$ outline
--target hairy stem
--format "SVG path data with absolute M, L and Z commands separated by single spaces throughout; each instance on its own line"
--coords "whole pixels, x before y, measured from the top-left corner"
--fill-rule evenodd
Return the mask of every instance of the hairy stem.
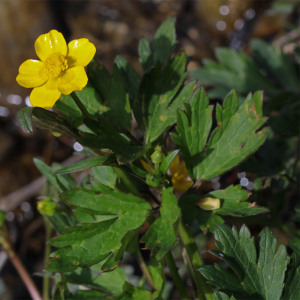
M 202 300 L 211 300 L 215 299 L 214 294 L 213 296 L 213 291 L 210 286 L 206 283 L 204 278 L 199 271 L 199 269 L 203 264 L 203 262 L 199 252 L 199 250 L 195 242 L 192 234 L 189 228 L 186 227 L 181 218 L 180 218 L 176 226 L 177 232 L 185 250 L 185 256 L 187 263 L 188 268 L 194 283 L 196 289 L 197 299 Z
M 174 282 L 176 287 L 178 290 L 183 300 L 191 299 L 188 295 L 183 282 L 178 272 L 178 270 L 172 255 L 171 251 L 170 251 L 166 254 L 165 258 L 167 265 L 169 269 Z
M 50 240 L 52 231 L 52 227 L 49 221 L 45 218 L 44 217 L 44 222 L 45 226 L 46 236 L 45 240 L 46 240 L 45 246 L 44 259 L 44 265 L 46 265 L 48 261 L 50 253 L 50 244 L 47 242 Z M 50 284 L 50 280 L 49 276 L 45 275 L 43 279 L 43 300 L 49 300 Z

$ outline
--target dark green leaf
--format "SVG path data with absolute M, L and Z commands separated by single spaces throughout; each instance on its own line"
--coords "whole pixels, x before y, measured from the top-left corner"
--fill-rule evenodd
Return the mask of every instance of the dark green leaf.
M 36 158 L 33 159 L 34 163 L 38 169 L 41 173 L 41 174 L 45 176 L 50 183 L 51 184 L 60 192 L 61 192 L 64 190 L 58 182 L 53 170 L 50 167 L 40 160 Z
M 220 48 L 216 50 L 216 55 L 219 61 L 219 64 L 211 60 L 204 60 L 204 68 L 191 72 L 191 77 L 199 80 L 203 84 L 212 84 L 219 87 L 225 87 L 227 91 L 233 88 L 239 93 L 245 95 L 250 92 L 253 92 L 260 89 L 266 91 L 269 95 L 274 95 L 278 90 L 266 76 L 262 75 L 258 67 L 250 57 L 241 52 L 237 52 L 233 50 L 225 48 Z
M 131 127 L 131 111 L 129 99 L 128 95 L 125 90 L 121 75 L 116 64 L 115 66 L 114 64 L 113 73 L 111 76 L 104 66 L 99 66 L 96 62 L 92 61 L 88 66 L 88 75 L 91 82 L 97 91 L 100 95 L 104 103 L 109 109 L 101 114 L 102 116 L 111 127 L 117 130 L 121 131 L 125 129 L 130 131 Z
M 140 126 L 148 128 L 146 138 L 146 142 L 151 142 L 158 138 L 165 129 L 175 123 L 176 119 L 174 115 L 177 109 L 183 106 L 183 103 L 189 101 L 193 88 L 192 84 L 187 85 L 177 97 L 173 98 L 178 92 L 187 74 L 185 70 L 186 62 L 186 57 L 183 52 L 181 55 L 177 56 L 168 62 L 166 66 L 162 69 L 162 65 L 158 64 L 143 77 L 140 88 L 139 101 L 135 105 L 135 115 Z
M 82 170 L 89 168 L 98 166 L 103 165 L 110 164 L 114 161 L 110 158 L 112 157 L 104 156 L 93 156 L 86 159 L 73 164 L 73 165 L 68 166 L 60 169 L 55 172 L 56 175 L 64 174 L 66 173 L 70 173 Z
M 153 224 L 149 228 L 144 236 L 143 236 L 141 241 L 145 243 L 147 248 L 155 250 L 155 258 L 160 261 L 171 248 L 175 242 L 177 238 L 174 228 L 174 225 L 178 219 L 180 215 L 180 210 L 177 204 L 177 199 L 173 192 L 173 188 L 169 188 L 162 191 L 162 202 L 160 212 L 160 217 L 155 220 Z
M 300 256 L 295 253 L 291 256 L 291 258 L 288 267 L 287 273 L 286 275 L 283 294 L 280 300 L 299 300 L 300 298 L 300 284 L 299 286 L 300 278 Z
M 140 39 L 139 46 L 139 50 L 140 62 L 144 71 L 147 71 L 150 67 L 154 66 L 154 59 L 152 50 L 151 43 L 148 39 L 143 37 L 143 38 Z
M 119 56 L 118 56 L 115 61 L 121 74 L 126 89 L 129 94 L 131 100 L 131 104 L 132 106 L 134 101 L 136 98 L 137 100 L 139 87 L 141 80 L 140 76 L 137 73 L 131 66 L 123 57 Z
M 89 269 L 77 268 L 74 272 L 65 274 L 65 280 L 70 283 L 83 285 L 89 287 L 96 289 L 100 289 L 109 293 L 113 293 L 114 295 L 118 295 L 122 293 L 124 284 L 126 280 L 126 277 L 124 273 L 121 268 L 117 268 L 109 272 L 101 272 L 101 264 L 96 264 L 98 265 L 93 266 Z
M 216 300 L 236 300 L 236 298 L 232 296 L 230 297 L 224 293 L 220 292 L 216 291 L 218 292 L 215 292 L 215 294 Z
M 251 48 L 254 53 L 254 59 L 259 65 L 263 67 L 266 72 L 268 77 L 271 78 L 273 77 L 284 89 L 288 89 L 296 91 L 299 91 L 299 74 L 296 65 L 286 55 L 279 51 L 276 51 L 275 47 L 262 40 L 256 39 L 251 40 Z
M 123 289 L 124 292 L 123 293 L 120 298 L 117 299 L 120 300 L 142 300 L 140 299 L 147 300 L 153 300 L 152 296 L 150 291 L 145 290 L 138 287 L 136 287 L 128 283 L 125 283 Z
M 115 299 L 114 297 L 110 296 L 103 292 L 92 290 L 80 290 L 74 295 L 70 296 L 65 299 L 68 300 L 93 300 L 97 299 L 106 300 L 111 300 Z
M 165 64 L 172 53 L 174 47 L 176 42 L 176 38 L 175 25 L 176 19 L 175 17 L 171 17 L 161 24 L 154 37 L 153 43 L 154 51 L 154 58 L 155 64 L 158 60 L 159 61 L 164 65 Z
M 17 114 L 17 118 L 23 130 L 28 133 L 31 133 L 33 129 L 32 126 L 32 108 L 28 107 L 21 109 Z
M 160 166 L 160 171 L 164 174 L 166 174 L 168 170 L 170 165 L 177 154 L 178 154 L 179 150 L 175 150 L 173 151 L 166 156 L 163 160 Z
M 248 216 L 267 212 L 270 211 L 266 208 L 260 207 L 255 204 L 247 202 L 248 196 L 249 198 L 249 193 L 241 188 L 240 186 L 229 186 L 228 188 L 221 190 L 216 190 L 202 196 L 195 194 L 185 194 L 180 198 L 179 205 L 182 210 L 183 219 L 187 224 L 192 224 L 195 219 L 197 220 L 199 224 L 201 229 L 205 231 L 208 229 L 211 231 L 214 229 L 215 225 L 223 223 L 223 218 L 217 215 L 221 215 Z M 206 211 L 200 208 L 196 203 L 205 198 L 212 198 L 219 199 L 221 203 L 221 207 L 212 211 Z
M 285 247 L 282 245 L 277 248 L 277 239 L 274 238 L 270 230 L 266 228 L 260 233 L 258 251 L 255 247 L 254 241 L 247 227 L 243 226 L 239 233 L 233 226 L 232 230 L 228 225 L 216 225 L 215 230 L 216 246 L 222 251 L 217 255 L 226 261 L 236 274 L 236 278 L 228 271 L 217 265 L 200 268 L 200 272 L 212 283 L 228 294 L 232 294 L 238 299 L 258 299 L 273 300 L 280 299 L 282 293 L 285 274 L 288 259 Z
M 80 135 L 79 134 L 78 130 L 70 124 L 66 120 L 59 116 L 57 114 L 42 108 L 36 107 L 32 109 L 32 124 L 42 129 L 44 129 L 55 132 L 59 132 L 61 133 L 70 135 L 76 138 Z

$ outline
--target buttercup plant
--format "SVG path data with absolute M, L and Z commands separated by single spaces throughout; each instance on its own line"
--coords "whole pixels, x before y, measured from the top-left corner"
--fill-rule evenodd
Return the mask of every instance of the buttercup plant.
M 203 88 L 198 88 L 195 81 L 187 82 L 187 58 L 185 53 L 172 54 L 176 42 L 175 18 L 171 17 L 159 27 L 152 42 L 143 37 L 138 47 L 143 74 L 138 74 L 123 57 L 117 57 L 111 74 L 94 60 L 95 48 L 87 39 L 74 40 L 67 45 L 61 34 L 54 30 L 38 38 L 35 44 L 36 51 L 41 61 L 28 60 L 21 65 L 17 79 L 21 85 L 33 89 L 30 99 L 34 107 L 21 110 L 17 116 L 24 130 L 31 132 L 34 126 L 71 136 L 84 147 L 81 161 L 66 167 L 49 166 L 35 158 L 35 164 L 52 188 L 52 193 L 39 203 L 39 210 L 57 234 L 49 243 L 55 249 L 45 264 L 44 299 L 50 296 L 48 276 L 56 278 L 51 298 L 56 299 L 172 299 L 177 291 L 182 299 L 267 299 L 298 299 L 293 289 L 299 279 L 299 258 L 294 254 L 289 258 L 284 246 L 279 247 L 270 230 L 266 229 L 261 232 L 259 245 L 257 249 L 247 227 L 243 226 L 240 232 L 223 224 L 228 216 L 241 218 L 269 212 L 249 199 L 250 193 L 239 185 L 222 186 L 218 189 L 208 188 L 210 180 L 226 173 L 250 156 L 263 144 L 268 134 L 262 109 L 262 92 L 258 91 L 240 100 L 233 90 L 225 98 L 222 104 L 216 104 L 215 111 Z M 233 271 L 218 266 L 207 266 L 203 260 L 196 237 L 210 238 L 211 233 L 215 233 L 218 249 L 211 252 L 225 261 Z M 125 253 L 137 259 L 143 275 L 137 285 L 125 276 L 122 264 Z M 77 184 L 73 177 L 83 169 L 87 175 Z M 143 253 L 142 248 L 149 248 L 150 256 Z M 191 278 L 192 286 L 187 285 L 187 278 Z M 53 106 L 53 111 L 45 110 Z M 87 65 L 87 77 L 84 69 Z

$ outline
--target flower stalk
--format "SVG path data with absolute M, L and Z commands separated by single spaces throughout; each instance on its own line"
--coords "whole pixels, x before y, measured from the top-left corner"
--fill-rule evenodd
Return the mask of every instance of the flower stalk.
M 0 244 L 5 252 L 6 252 L 11 262 L 14 266 L 21 278 L 23 282 L 31 296 L 32 300 L 41 300 L 42 298 L 38 290 L 26 269 L 18 256 L 15 252 L 12 245 L 9 235 L 9 234 L 5 225 L 2 225 L 0 229 Z
M 188 268 L 195 286 L 196 290 L 197 299 L 202 300 L 214 300 L 215 298 L 213 294 L 213 291 L 207 283 L 206 283 L 204 278 L 199 271 L 199 267 L 203 266 L 203 261 L 200 255 L 199 250 L 195 242 L 192 234 L 189 228 L 187 228 L 183 222 L 182 218 L 180 218 L 176 226 L 177 232 L 185 250 L 185 256 L 187 263 Z

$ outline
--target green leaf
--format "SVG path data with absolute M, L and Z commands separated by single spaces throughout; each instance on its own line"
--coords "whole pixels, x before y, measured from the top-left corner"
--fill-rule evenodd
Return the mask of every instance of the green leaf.
M 146 71 L 151 67 L 154 65 L 154 60 L 153 53 L 151 47 L 151 42 L 146 38 L 144 37 L 140 39 L 139 44 L 139 60 L 141 64 L 144 71 Z
M 300 256 L 295 253 L 291 256 L 291 258 L 288 267 L 287 273 L 286 275 L 283 294 L 281 298 L 279 299 L 284 300 L 288 300 L 292 299 L 299 300 L 300 298 L 300 284 L 299 286 L 300 278 Z
M 207 142 L 206 140 L 211 129 L 211 114 L 212 108 L 208 106 L 208 99 L 202 89 L 195 94 L 192 100 L 191 106 L 187 105 L 185 112 L 179 110 L 177 120 L 178 118 L 177 132 L 172 135 L 175 144 L 180 148 L 190 175 L 194 179 L 209 180 L 221 174 L 235 166 L 258 149 L 266 139 L 267 135 L 267 128 L 258 131 L 267 119 L 262 116 L 262 92 L 257 92 L 252 96 L 250 95 L 240 104 L 235 92 L 231 92 L 224 101 L 223 106 L 217 104 L 216 109 L 217 126 L 212 132 Z
M 174 47 L 176 42 L 176 38 L 175 25 L 176 19 L 175 17 L 171 17 L 161 24 L 161 25 L 158 29 L 154 37 L 153 43 L 154 53 L 154 62 L 160 61 L 163 64 L 165 64 L 172 53 Z
M 208 59 L 204 60 L 204 68 L 199 69 L 191 72 L 191 77 L 198 80 L 202 84 L 212 84 L 218 87 L 225 87 L 227 92 L 233 88 L 239 93 L 245 95 L 250 92 L 254 92 L 256 90 L 263 90 L 272 95 L 276 94 L 278 91 L 269 79 L 261 73 L 259 68 L 252 59 L 242 52 L 237 52 L 233 50 L 225 48 L 218 48 L 215 53 L 218 60 L 218 63 Z
M 101 104 L 101 100 L 100 96 L 93 86 L 89 83 L 80 91 L 74 91 L 74 92 L 88 112 L 89 114 L 94 115 L 101 114 L 107 110 L 104 105 Z M 74 126 L 78 126 L 78 125 L 82 124 L 83 115 L 80 109 L 77 105 L 73 99 L 71 95 L 61 95 L 60 99 L 55 103 L 54 109 L 58 110 L 64 113 L 71 121 Z
M 45 176 L 46 178 L 50 183 L 52 185 L 60 192 L 64 191 L 63 190 L 63 188 L 59 183 L 55 175 L 54 176 L 54 171 L 47 165 L 39 159 L 35 158 L 33 160 L 35 165 L 41 173 L 41 174 Z
M 231 185 L 225 189 L 213 191 L 202 196 L 195 194 L 184 194 L 179 201 L 179 205 L 181 208 L 184 222 L 188 224 L 192 224 L 196 218 L 201 229 L 205 231 L 207 230 L 213 231 L 215 226 L 224 222 L 223 218 L 219 215 L 248 216 L 269 212 L 267 208 L 257 206 L 256 204 L 247 202 L 250 194 L 245 190 L 241 189 L 241 186 L 235 186 Z M 212 211 L 206 211 L 200 208 L 196 203 L 205 198 L 212 198 L 219 199 L 221 203 L 221 207 Z
M 98 289 L 112 293 L 116 296 L 121 294 L 123 290 L 123 286 L 126 281 L 126 277 L 124 273 L 121 268 L 117 268 L 109 272 L 101 272 L 101 264 L 98 264 L 88 269 L 78 268 L 73 272 L 64 274 L 66 281 L 70 283 L 83 285 L 91 288 Z
M 179 90 L 187 74 L 185 70 L 186 64 L 186 55 L 183 53 L 170 60 L 164 68 L 159 64 L 158 64 L 143 77 L 140 88 L 139 101 L 135 105 L 135 115 L 139 124 L 143 128 L 148 128 L 146 136 L 146 143 L 151 142 L 158 138 L 166 128 L 174 124 L 176 120 L 175 113 L 177 109 L 183 106 L 183 103 L 189 101 L 191 95 L 193 90 L 193 83 L 189 84 L 175 97 Z
M 70 176 L 66 174 L 59 176 L 60 177 L 55 176 L 55 171 L 54 171 L 57 167 L 61 167 L 61 166 L 57 164 L 53 164 L 53 167 L 50 167 L 43 162 L 37 158 L 34 158 L 34 163 L 39 171 L 41 172 L 41 174 L 45 176 L 48 181 L 59 193 L 65 190 L 75 188 L 75 183 L 74 179 Z
M 116 173 L 112 167 L 108 166 L 100 166 L 98 167 L 94 167 L 92 170 L 92 174 L 93 180 L 92 184 L 94 188 L 95 186 L 94 182 L 100 183 L 113 189 L 115 188 L 116 182 L 118 177 Z
M 169 167 L 173 160 L 176 156 L 178 154 L 179 150 L 175 150 L 173 151 L 166 156 L 163 160 L 160 166 L 160 171 L 164 174 L 166 174 L 169 168 Z
M 248 228 L 244 224 L 239 233 L 235 227 L 231 228 L 226 225 L 217 225 L 215 229 L 216 246 L 220 249 L 220 253 L 214 251 L 213 254 L 218 253 L 218 257 L 222 257 L 235 273 L 236 277 L 228 271 L 217 265 L 213 266 L 205 266 L 200 268 L 200 272 L 212 283 L 228 294 L 231 294 L 238 299 L 252 299 L 279 300 L 282 293 L 284 280 L 288 259 L 285 247 L 281 245 L 277 248 L 277 239 L 274 238 L 270 230 L 266 228 L 259 234 L 259 245 L 257 250 Z
M 216 291 L 218 292 L 215 292 L 215 294 L 216 300 L 236 300 L 236 298 L 232 296 L 230 297 L 224 293 L 220 292 Z
M 138 287 L 136 287 L 128 283 L 125 283 L 123 287 L 124 292 L 123 293 L 120 298 L 117 299 L 120 300 L 142 300 L 140 299 L 147 300 L 153 300 L 152 296 L 150 291 L 145 290 Z
M 284 89 L 288 89 L 296 91 L 299 91 L 299 68 L 297 71 L 297 66 L 287 55 L 282 52 L 276 50 L 275 47 L 262 40 L 257 39 L 253 39 L 250 44 L 252 52 L 254 53 L 253 58 L 259 65 L 263 67 L 266 72 L 268 77 L 271 78 L 273 77 Z
M 300 255 L 300 238 L 296 236 L 292 236 L 294 237 L 291 237 L 290 242 L 290 246 L 299 257 Z
M 61 133 L 70 135 L 76 138 L 80 135 L 79 134 L 78 130 L 74 127 L 65 119 L 52 112 L 42 108 L 36 107 L 35 106 L 32 110 L 32 124 L 42 129 L 45 129 L 54 132 L 59 132 Z
M 129 94 L 131 100 L 131 104 L 132 106 L 134 101 L 136 98 L 137 100 L 139 87 L 141 80 L 140 76 L 138 74 L 124 58 L 120 56 L 116 56 L 118 57 L 114 60 L 121 74 L 126 89 Z
M 137 146 L 131 145 L 127 139 L 123 136 L 118 134 L 115 132 L 108 131 L 102 133 L 104 134 L 96 135 L 89 133 L 81 133 L 80 137 L 76 139 L 81 145 L 102 151 L 104 156 L 113 153 L 116 157 L 119 164 L 124 164 L 129 163 L 139 158 L 144 155 L 147 150 L 147 146 Z
M 32 133 L 33 130 L 32 125 L 32 108 L 28 107 L 21 109 L 17 114 L 17 119 L 19 122 L 23 130 L 28 133 Z
M 148 267 L 151 277 L 153 280 L 155 290 L 152 295 L 152 298 L 155 299 L 160 299 L 160 297 L 163 291 L 165 285 L 164 266 L 163 264 L 159 262 L 154 259 L 151 259 L 150 262 L 149 267 Z
M 234 186 L 232 185 L 227 188 L 222 190 L 218 190 L 211 192 L 202 198 L 209 197 L 216 198 L 221 200 L 221 207 L 213 212 L 218 214 L 225 215 L 243 216 L 247 216 L 259 214 L 269 212 L 269 209 L 262 207 L 257 206 L 255 203 L 250 203 L 245 201 L 249 198 L 249 193 L 241 188 L 241 186 Z
M 87 72 L 88 72 L 89 79 L 100 95 L 105 105 L 109 108 L 107 111 L 103 112 L 101 117 L 105 119 L 107 123 L 109 123 L 111 127 L 117 130 L 121 131 L 125 129 L 130 131 L 131 127 L 131 110 L 130 106 L 129 97 L 125 90 L 125 89 L 120 72 L 116 64 L 114 66 L 112 75 L 111 76 L 104 66 L 100 66 L 93 60 L 88 66 Z
M 67 173 L 71 173 L 83 170 L 89 168 L 98 166 L 102 165 L 111 164 L 113 161 L 111 157 L 105 156 L 93 156 L 78 162 L 66 167 L 60 169 L 55 172 L 56 175 L 58 175 Z
M 103 292 L 92 290 L 80 290 L 74 295 L 72 295 L 66 298 L 66 300 L 93 300 L 98 299 L 107 300 L 111 300 L 115 299 L 114 297 L 110 296 Z
M 89 224 L 82 224 L 77 227 L 70 227 L 67 232 L 52 240 L 51 244 L 56 247 L 61 248 L 53 253 L 47 268 L 49 271 L 67 272 L 80 267 L 87 267 L 102 261 L 112 255 L 116 255 L 121 249 L 126 240 L 123 240 L 129 231 L 137 231 L 144 223 L 151 207 L 144 199 L 128 194 L 123 193 L 116 190 L 99 194 L 92 191 L 81 189 L 76 189 L 65 192 L 61 196 L 62 200 L 75 208 L 72 209 L 80 211 L 87 212 L 95 216 L 100 215 L 111 216 L 111 219 Z M 118 259 L 114 264 L 118 265 Z
M 211 127 L 212 121 L 212 107 L 209 106 L 209 99 L 202 88 L 197 90 L 193 97 L 191 101 L 191 105 L 186 105 L 186 112 L 178 111 L 177 120 L 177 130 L 178 134 L 172 134 L 172 137 L 176 145 L 180 148 L 186 164 L 188 169 L 193 175 L 192 177 L 195 178 L 195 171 L 192 169 L 195 168 L 199 165 L 199 159 L 197 159 L 201 154 L 204 150 Z
M 144 236 L 142 237 L 141 241 L 146 243 L 145 247 L 150 249 L 154 249 L 155 257 L 157 260 L 161 260 L 170 249 L 171 249 L 177 238 L 177 236 L 174 229 L 174 225 L 178 219 L 180 215 L 180 210 L 177 204 L 177 199 L 173 192 L 173 188 L 169 188 L 162 191 L 162 200 L 160 212 L 160 216 L 151 225 Z

